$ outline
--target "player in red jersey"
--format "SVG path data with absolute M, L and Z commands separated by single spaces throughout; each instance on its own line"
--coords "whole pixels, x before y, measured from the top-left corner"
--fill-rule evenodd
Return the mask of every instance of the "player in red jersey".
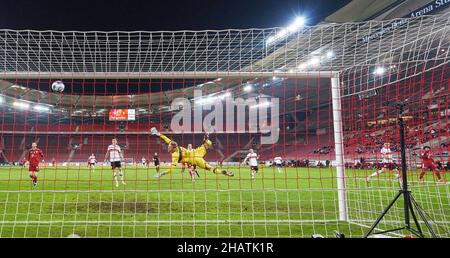
M 441 177 L 440 172 L 436 165 L 434 160 L 432 159 L 433 155 L 429 146 L 424 146 L 423 149 L 424 151 L 422 152 L 420 156 L 422 160 L 422 170 L 419 176 L 419 182 L 423 182 L 424 180 L 423 178 L 427 170 L 429 170 L 435 173 L 438 179 L 438 183 L 444 183 L 444 182 Z
M 27 157 L 26 156 L 22 158 L 21 163 L 22 167 L 26 167 L 27 163 Z
M 42 151 L 38 148 L 37 147 L 37 143 L 32 143 L 32 147 L 29 151 L 28 153 L 29 171 L 29 175 L 32 180 L 33 187 L 37 187 L 37 174 L 39 171 L 39 165 L 40 161 L 44 162 L 44 156 Z

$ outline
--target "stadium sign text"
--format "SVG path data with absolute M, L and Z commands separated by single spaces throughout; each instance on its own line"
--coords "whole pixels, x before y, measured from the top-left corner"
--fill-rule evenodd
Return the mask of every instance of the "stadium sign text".
M 450 0 L 434 0 L 428 4 L 421 7 L 407 14 L 402 18 L 414 18 L 419 17 L 424 15 L 428 15 L 440 10 L 450 5 Z M 385 34 L 394 30 L 406 24 L 409 21 L 405 19 L 398 19 L 386 25 L 381 29 L 369 35 L 364 36 L 361 40 L 357 41 L 360 43 L 368 43 L 372 40 L 377 39 L 381 37 Z
M 202 90 L 194 90 L 194 102 L 186 98 L 177 98 L 172 101 L 171 109 L 180 111 L 172 116 L 170 127 L 173 133 L 201 133 L 205 132 L 226 133 L 261 133 L 260 144 L 273 144 L 277 142 L 279 137 L 279 99 L 268 96 L 260 96 L 246 99 L 240 98 L 233 99 L 230 95 L 202 96 Z

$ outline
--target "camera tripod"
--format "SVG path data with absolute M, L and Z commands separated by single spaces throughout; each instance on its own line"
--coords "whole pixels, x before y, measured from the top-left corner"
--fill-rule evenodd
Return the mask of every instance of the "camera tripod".
M 404 130 L 405 124 L 402 116 L 403 114 L 404 102 L 399 102 L 395 104 L 399 111 L 397 121 L 398 121 L 401 153 L 401 165 L 402 181 L 401 188 L 389 204 L 382 212 L 364 236 L 366 238 L 372 234 L 380 234 L 402 230 L 406 230 L 421 238 L 425 237 L 416 216 L 414 209 L 415 209 L 420 217 L 423 221 L 430 234 L 433 238 L 437 237 L 426 217 L 425 211 L 421 207 L 408 189 L 407 168 L 406 162 L 405 139 Z M 402 195 L 404 202 L 404 221 L 405 225 L 399 228 L 391 229 L 377 232 L 373 232 L 374 230 L 395 203 Z M 416 229 L 412 228 L 411 225 L 410 215 L 412 216 Z

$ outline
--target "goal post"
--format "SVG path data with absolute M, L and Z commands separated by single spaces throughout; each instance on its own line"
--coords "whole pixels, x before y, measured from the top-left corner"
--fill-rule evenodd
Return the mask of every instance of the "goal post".
M 342 115 L 341 92 L 342 91 L 340 82 L 339 78 L 339 74 L 335 74 L 331 79 L 331 91 L 333 118 L 333 125 L 335 152 L 336 166 L 337 188 L 338 193 L 339 213 L 339 219 L 343 221 L 347 221 L 348 217 L 347 198 L 345 186 L 345 170 L 343 138 Z

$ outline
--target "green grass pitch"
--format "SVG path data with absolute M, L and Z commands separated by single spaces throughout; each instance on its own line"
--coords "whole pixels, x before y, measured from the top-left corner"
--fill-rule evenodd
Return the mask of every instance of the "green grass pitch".
M 199 169 L 200 177 L 193 183 L 187 172 L 181 173 L 180 169 L 159 179 L 153 177 L 156 173 L 153 167 L 126 166 L 124 170 L 126 185 L 114 186 L 109 166 L 97 166 L 93 173 L 84 166 L 56 167 L 42 167 L 39 173 L 39 183 L 36 189 L 32 189 L 27 169 L 19 167 L 0 167 L 0 237 L 66 237 L 73 234 L 83 237 L 309 237 L 315 233 L 330 237 L 334 236 L 335 230 L 352 237 L 361 237 L 399 189 L 393 173 L 385 173 L 367 185 L 364 179 L 372 170 L 346 170 L 347 200 L 349 221 L 339 221 L 339 213 L 336 171 L 332 168 L 287 168 L 279 172 L 274 168 L 261 168 L 255 180 L 251 180 L 248 167 L 230 167 L 236 176 L 215 175 Z M 419 185 L 413 181 L 417 179 L 417 171 L 410 172 L 412 190 L 417 199 L 436 222 L 434 226 L 439 235 L 448 237 L 449 219 L 449 185 L 436 185 L 432 174 L 428 174 L 424 185 Z M 379 227 L 384 229 L 401 224 L 403 202 L 399 201 Z

